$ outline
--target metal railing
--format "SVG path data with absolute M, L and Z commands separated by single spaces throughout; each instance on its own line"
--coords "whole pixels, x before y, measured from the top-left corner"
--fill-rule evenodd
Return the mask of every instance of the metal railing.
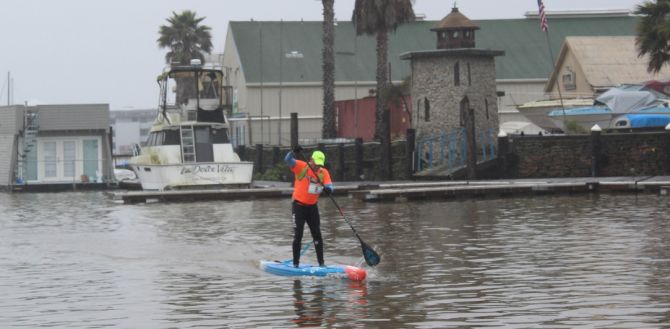
M 439 166 L 446 166 L 449 172 L 466 165 L 468 147 L 465 128 L 458 128 L 448 132 L 446 131 L 433 135 L 425 135 L 417 139 L 416 146 L 416 158 L 415 160 L 417 172 Z M 496 146 L 497 141 L 495 128 L 478 133 L 476 144 L 481 153 L 481 157 L 478 157 L 478 161 L 485 161 L 490 160 L 496 157 Z

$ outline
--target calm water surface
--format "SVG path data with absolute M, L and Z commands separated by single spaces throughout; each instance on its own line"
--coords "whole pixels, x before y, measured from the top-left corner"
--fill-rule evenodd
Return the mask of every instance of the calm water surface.
M 650 195 L 584 195 L 502 199 L 369 204 L 339 197 L 339 201 L 364 240 L 382 253 L 382 264 L 369 271 L 369 279 L 360 284 L 337 279 L 294 279 L 270 275 L 258 269 L 258 260 L 290 258 L 291 226 L 289 200 L 124 205 L 113 203 L 103 193 L 61 193 L 57 194 L 0 194 L 0 327 L 120 328 L 281 328 L 304 327 L 365 328 L 670 328 L 670 217 L 667 198 Z M 327 263 L 361 264 L 360 245 L 329 200 L 322 200 L 321 211 Z M 313 252 L 303 257 L 303 262 L 316 261 Z

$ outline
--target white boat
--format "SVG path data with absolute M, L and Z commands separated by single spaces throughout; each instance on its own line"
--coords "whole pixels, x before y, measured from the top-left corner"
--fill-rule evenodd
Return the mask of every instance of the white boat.
M 136 155 L 130 159 L 129 164 L 136 174 L 144 190 L 162 190 L 196 188 L 225 188 L 248 187 L 252 184 L 253 162 L 242 161 L 234 151 L 229 138 L 229 126 L 224 111 L 222 91 L 223 73 L 220 68 L 200 65 L 199 60 L 194 60 L 191 66 L 174 66 L 165 70 L 158 80 L 160 88 L 160 101 L 158 114 L 151 129 L 145 146 L 137 149 Z M 188 83 L 193 83 L 193 96 L 178 104 L 168 104 L 168 92 L 173 85 L 177 88 L 188 88 Z M 181 82 L 177 85 L 175 79 Z
M 568 109 L 593 105 L 593 99 L 587 98 L 576 98 L 574 99 L 564 99 L 562 102 L 558 99 L 534 101 L 517 106 L 517 110 L 528 119 L 532 123 L 549 132 L 553 132 L 560 128 L 555 123 L 548 115 L 551 111 L 558 110 L 563 108 Z

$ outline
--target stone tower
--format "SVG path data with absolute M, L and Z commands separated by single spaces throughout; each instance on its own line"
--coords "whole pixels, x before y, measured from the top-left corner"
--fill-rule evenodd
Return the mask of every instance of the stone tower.
M 475 146 L 483 134 L 496 136 L 499 124 L 497 106 L 495 56 L 505 55 L 503 50 L 481 49 L 475 47 L 475 30 L 480 28 L 455 8 L 432 29 L 437 35 L 437 49 L 429 50 L 417 50 L 401 54 L 400 58 L 411 62 L 412 82 L 411 92 L 413 103 L 413 126 L 416 130 L 416 140 L 428 137 L 456 131 L 464 127 L 470 136 L 469 147 L 475 147 L 476 152 L 468 152 L 481 155 L 480 149 Z

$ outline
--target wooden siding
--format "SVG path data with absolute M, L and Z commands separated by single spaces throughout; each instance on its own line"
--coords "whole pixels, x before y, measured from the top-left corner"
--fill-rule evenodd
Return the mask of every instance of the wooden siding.
M 520 82 L 518 81 L 504 81 L 506 82 L 497 81 L 496 86 L 497 91 L 505 91 L 505 96 L 499 99 L 499 112 L 517 112 L 517 106 L 532 101 L 545 98 L 544 88 L 545 82 L 544 80 L 539 80 L 537 81 Z
M 67 130 L 97 130 L 102 129 L 107 130 L 110 125 L 109 104 L 65 104 L 63 105 L 40 105 L 35 107 L 39 112 L 39 121 L 40 131 Z
M 15 135 L 9 134 L 0 134 L 0 154 L 4 155 L 0 157 L 0 186 L 7 186 L 11 184 L 13 176 L 12 169 L 12 161 L 15 160 L 14 154 L 16 153 L 14 149 Z
M 8 134 L 13 135 L 17 133 L 22 127 L 23 105 L 13 105 L 11 106 L 4 106 L 0 107 L 0 134 Z

